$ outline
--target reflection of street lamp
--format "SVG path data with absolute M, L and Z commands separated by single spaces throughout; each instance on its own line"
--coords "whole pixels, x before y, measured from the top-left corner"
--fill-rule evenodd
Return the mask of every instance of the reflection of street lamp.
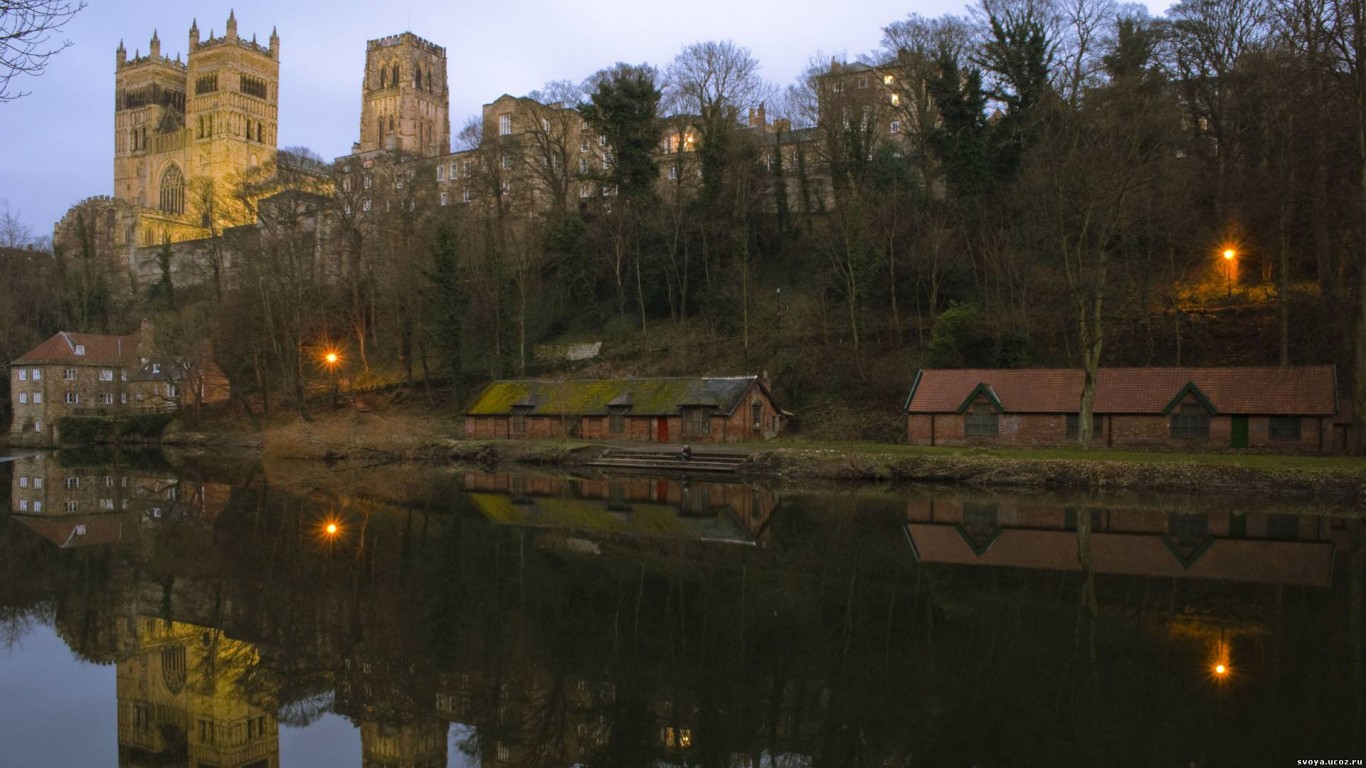
M 1227 285 L 1227 296 L 1231 301 L 1231 285 L 1235 263 L 1236 251 L 1231 248 L 1227 248 L 1221 253 L 1226 263 Z
M 333 408 L 336 409 L 338 405 L 338 395 L 335 375 L 336 367 L 340 361 L 340 357 L 337 352 L 329 350 L 324 354 L 324 361 L 328 369 Z
M 782 313 L 782 291 L 780 286 L 777 290 L 777 333 L 781 335 Z

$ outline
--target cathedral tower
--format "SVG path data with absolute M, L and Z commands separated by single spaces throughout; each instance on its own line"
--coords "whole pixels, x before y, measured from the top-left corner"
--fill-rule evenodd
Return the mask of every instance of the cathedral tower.
M 355 151 L 364 152 L 378 150 L 405 151 L 428 157 L 450 153 L 449 93 L 445 49 L 406 31 L 402 34 L 369 41 L 367 47 L 359 143 Z
M 115 198 L 145 210 L 136 245 L 151 245 L 166 240 L 176 241 L 201 236 L 208 214 L 199 204 L 200 179 L 212 180 L 219 195 L 227 195 L 236 176 L 249 167 L 268 161 L 275 153 L 278 112 L 279 38 L 273 31 L 267 47 L 240 37 L 234 13 L 230 12 L 224 36 L 201 39 L 197 21 L 191 25 L 185 62 L 162 55 L 159 37 L 154 31 L 146 57 L 137 52 L 129 59 L 122 42 L 116 52 L 115 161 Z

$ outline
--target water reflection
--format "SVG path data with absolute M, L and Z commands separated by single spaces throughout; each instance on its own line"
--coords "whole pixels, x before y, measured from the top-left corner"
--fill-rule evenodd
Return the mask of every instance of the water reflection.
M 355 766 L 593 766 L 1094 765 L 1248 765 L 1288 758 L 1362 755 L 1362 522 L 1323 510 L 1249 509 L 1155 501 L 805 492 L 708 481 L 470 473 L 408 467 L 325 474 L 316 467 L 169 466 L 131 460 L 109 465 L 45 456 L 0 467 L 10 515 L 0 517 L 0 611 L 13 638 L 32 622 L 51 623 L 78 657 L 116 670 L 119 765 L 276 767 L 283 735 L 337 712 L 356 727 Z M 0 701 L 0 744 L 19 744 L 17 703 Z

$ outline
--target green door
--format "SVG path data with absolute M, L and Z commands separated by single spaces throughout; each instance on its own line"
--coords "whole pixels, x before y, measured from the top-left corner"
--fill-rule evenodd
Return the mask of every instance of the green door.
M 1244 448 L 1248 447 L 1248 417 L 1244 415 L 1236 415 L 1232 417 L 1232 448 Z

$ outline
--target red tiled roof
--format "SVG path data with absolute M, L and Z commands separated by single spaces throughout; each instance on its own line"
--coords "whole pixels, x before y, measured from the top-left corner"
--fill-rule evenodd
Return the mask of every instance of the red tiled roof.
M 1306 367 L 1190 368 L 1102 368 L 1098 375 L 1094 408 L 1095 413 L 1160 414 L 1188 383 L 1193 383 L 1220 414 L 1299 415 L 1331 415 L 1338 412 L 1335 371 L 1331 365 Z M 904 408 L 909 413 L 956 413 L 979 383 L 989 388 L 1007 413 L 1078 413 L 1083 379 L 1082 369 L 957 369 L 920 371 Z
M 71 363 L 87 365 L 116 366 L 128 366 L 138 363 L 138 335 L 119 336 L 63 332 L 58 332 L 13 362 L 18 364 L 53 363 Z M 84 346 L 85 355 L 76 355 L 77 346 Z
M 1293 584 L 1326 587 L 1331 584 L 1334 548 L 1328 541 L 1280 541 L 1245 539 L 1217 539 L 1186 567 L 1160 536 L 1097 532 L 1091 534 L 1093 572 L 1100 573 L 1165 578 L 1190 578 L 1265 583 Z M 1070 571 L 1080 571 L 1076 532 L 1014 529 L 1005 529 L 978 555 L 955 526 L 911 523 L 905 526 L 918 560 L 926 562 Z

